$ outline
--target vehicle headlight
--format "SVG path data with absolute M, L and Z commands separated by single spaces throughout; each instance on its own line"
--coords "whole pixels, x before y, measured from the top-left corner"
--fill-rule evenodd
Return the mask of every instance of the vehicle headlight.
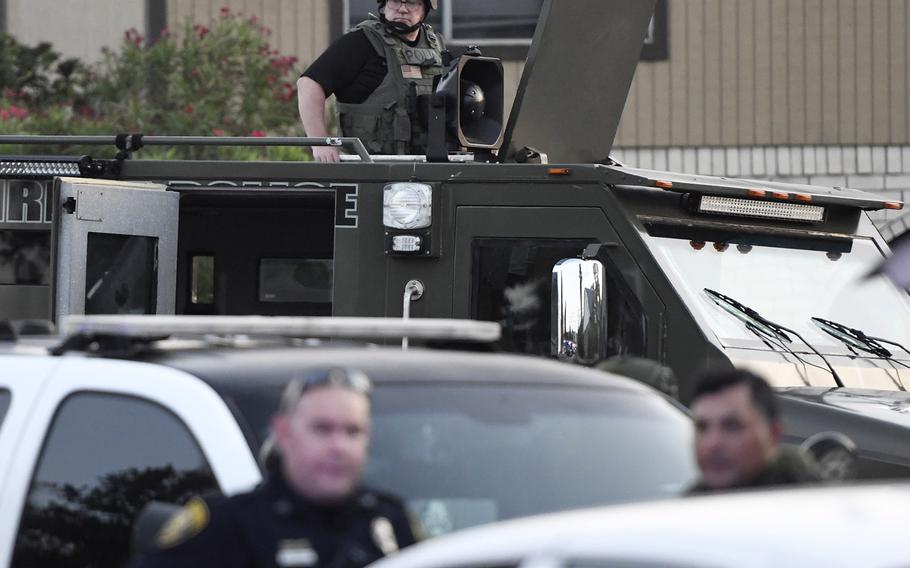
M 383 222 L 386 227 L 396 229 L 416 229 L 425 228 L 431 226 L 432 196 L 432 187 L 425 184 L 409 182 L 390 183 L 384 187 L 383 206 Z

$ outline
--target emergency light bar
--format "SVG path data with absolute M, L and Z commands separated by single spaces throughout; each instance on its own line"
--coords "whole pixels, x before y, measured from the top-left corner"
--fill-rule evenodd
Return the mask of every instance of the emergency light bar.
M 82 175 L 80 164 L 82 158 L 68 160 L 62 159 L 42 159 L 0 158 L 0 176 L 39 177 L 52 177 L 57 176 L 78 177 Z
M 821 206 L 781 202 L 734 198 L 711 195 L 701 195 L 696 210 L 703 213 L 765 218 L 819 223 L 824 220 L 825 208 Z
M 414 319 L 346 317 L 217 316 L 117 315 L 65 316 L 61 328 L 63 335 L 102 335 L 141 339 L 178 336 L 183 337 L 196 337 L 210 335 L 304 337 L 350 339 L 401 339 L 405 337 L 414 339 L 451 340 L 486 342 L 495 342 L 502 336 L 499 323 L 456 319 Z

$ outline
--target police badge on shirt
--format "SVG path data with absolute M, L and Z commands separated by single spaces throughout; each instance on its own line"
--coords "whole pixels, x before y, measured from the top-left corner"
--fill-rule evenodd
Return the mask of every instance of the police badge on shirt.
M 281 567 L 311 567 L 317 564 L 319 559 L 317 554 L 309 540 L 305 539 L 288 539 L 279 541 L 276 554 L 276 564 Z
M 399 547 L 392 523 L 386 517 L 375 517 L 371 524 L 371 534 L 374 542 L 384 555 L 388 555 L 398 551 Z

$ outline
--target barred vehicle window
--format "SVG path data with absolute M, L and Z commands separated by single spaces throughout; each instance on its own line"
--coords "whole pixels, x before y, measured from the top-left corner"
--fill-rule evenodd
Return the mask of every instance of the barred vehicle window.
M 31 484 L 19 525 L 12 564 L 16 567 L 120 567 L 128 560 L 132 527 L 136 515 L 146 503 L 153 500 L 181 504 L 194 495 L 217 490 L 217 484 L 197 442 L 182 421 L 162 406 L 142 399 L 118 395 L 83 392 L 68 397 L 59 407 L 49 430 Z

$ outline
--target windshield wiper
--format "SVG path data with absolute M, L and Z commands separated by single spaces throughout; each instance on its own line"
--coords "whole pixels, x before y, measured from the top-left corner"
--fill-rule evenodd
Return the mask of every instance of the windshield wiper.
M 864 343 L 869 342 L 874 346 L 877 346 L 884 353 L 888 353 L 882 357 L 889 358 L 893 355 L 889 351 L 877 344 L 885 344 L 894 346 L 899 348 L 910 356 L 910 350 L 900 343 L 879 337 L 871 336 L 866 334 L 860 330 L 843 325 L 833 321 L 814 317 L 810 318 L 820 324 L 824 324 L 836 329 L 841 330 L 852 338 Z M 821 326 L 823 330 L 828 331 L 825 327 Z
M 867 335 L 862 331 L 828 319 L 812 317 L 812 321 L 825 332 L 841 341 L 855 354 L 857 349 L 887 360 L 898 374 L 898 380 L 892 379 L 901 390 L 906 390 L 900 378 L 899 371 L 894 363 L 910 370 L 910 365 L 896 359 L 888 349 L 880 344 L 884 343 L 898 347 L 910 354 L 906 347 L 896 342 Z
M 792 334 L 813 351 L 825 364 L 837 387 L 843 388 L 844 384 L 832 365 L 825 356 L 820 353 L 813 345 L 809 343 L 797 332 L 792 329 L 785 327 L 766 318 L 753 309 L 725 295 L 710 289 L 704 288 L 705 293 L 718 305 L 742 321 L 750 331 L 757 334 L 756 329 L 760 329 L 782 341 L 781 345 L 791 354 L 802 360 L 794 351 L 785 346 L 782 342 L 793 343 L 788 334 Z
M 825 332 L 846 344 L 852 348 L 861 350 L 886 359 L 892 359 L 892 353 L 884 347 L 874 338 L 868 336 L 862 331 L 839 323 L 831 320 L 815 317 L 811 317 L 812 321 Z

